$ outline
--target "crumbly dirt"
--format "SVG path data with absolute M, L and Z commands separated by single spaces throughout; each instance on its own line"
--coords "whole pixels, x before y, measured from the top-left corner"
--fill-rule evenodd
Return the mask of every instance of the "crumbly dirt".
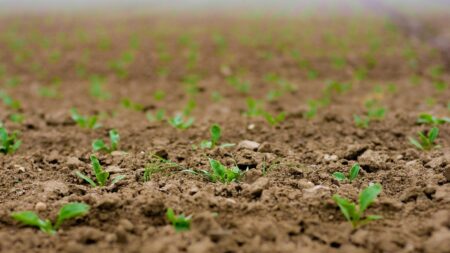
M 134 16 L 130 17 L 48 16 L 5 16 L 0 19 L 0 66 L 4 67 L 2 90 L 22 102 L 23 124 L 12 123 L 9 118 L 15 111 L 0 103 L 0 119 L 10 131 L 18 130 L 23 144 L 15 154 L 0 155 L 0 252 L 136 252 L 312 252 L 399 252 L 441 253 L 450 252 L 450 124 L 439 126 L 438 148 L 428 152 L 418 151 L 409 142 L 407 137 L 430 127 L 415 123 L 419 114 L 425 111 L 437 116 L 449 116 L 450 89 L 436 90 L 431 69 L 443 63 L 441 57 L 429 46 L 408 39 L 382 19 L 368 16 L 349 18 L 263 18 Z M 107 139 L 108 129 L 118 129 L 121 137 L 120 150 L 127 152 L 98 153 L 101 164 L 115 175 L 126 175 L 125 179 L 113 187 L 93 188 L 74 175 L 75 169 L 90 174 L 91 142 L 97 138 Z M 22 226 L 10 218 L 11 211 L 38 210 L 39 216 L 54 219 L 62 204 L 74 201 L 84 202 L 92 206 L 88 215 L 65 223 L 55 236 L 49 236 L 33 228 Z M 381 215 L 383 219 L 353 230 L 331 198 L 336 193 L 355 200 L 359 191 L 372 182 L 379 182 L 384 190 L 367 213 Z M 270 113 L 287 112 L 286 120 L 272 127 L 262 117 L 245 117 L 247 96 L 265 100 L 267 93 L 277 86 L 263 77 L 274 72 L 295 86 L 276 101 L 266 101 L 265 106 Z M 208 157 L 247 170 L 242 180 L 230 184 L 212 183 L 201 177 L 182 172 L 183 169 L 208 169 Z M 187 105 L 191 95 L 197 104 L 192 113 L 196 123 L 189 129 L 177 130 L 165 122 L 149 122 L 144 114 L 163 108 L 170 117 Z M 261 144 L 256 149 L 239 146 L 206 150 L 192 148 L 207 137 L 211 123 L 219 123 L 223 131 L 221 142 L 234 143 L 249 140 Z M 351 84 L 351 90 L 342 93 L 332 92 L 329 105 L 319 109 L 314 119 L 304 117 L 308 99 L 319 99 L 330 80 Z M 385 120 L 371 122 L 368 129 L 356 128 L 352 114 L 365 114 L 364 102 L 372 98 L 387 109 Z M 73 107 L 83 114 L 101 114 L 101 129 L 81 129 L 71 120 L 69 110 Z M 192 216 L 191 231 L 176 233 L 165 217 L 167 208 Z M 108 64 L 128 49 L 135 53 L 135 61 L 127 67 L 128 76 L 118 77 Z M 105 76 L 104 89 L 111 93 L 111 99 L 101 101 L 89 95 L 89 78 L 92 74 Z M 144 168 L 153 162 L 150 154 L 158 154 L 178 164 L 152 174 L 149 181 L 143 181 Z M 338 182 L 330 175 L 337 171 L 348 171 L 356 161 L 362 165 L 361 175 L 352 183 Z M 249 93 L 244 95 L 229 84 L 226 78 L 237 73 L 252 84 Z M 295 48 L 318 74 L 314 79 L 290 54 Z M 186 94 L 186 75 L 200 76 L 197 95 Z M 134 111 L 119 105 L 123 97 L 142 104 L 144 111 Z M 54 85 L 60 94 L 54 98 L 39 96 L 39 88 Z M 198 48 L 198 63 L 189 66 L 189 47 Z M 354 73 L 359 67 L 368 65 L 366 79 L 356 79 Z M 228 41 L 224 51 L 213 41 L 218 33 Z M 348 63 L 342 67 L 332 65 L 335 56 L 343 56 Z M 155 52 L 162 46 L 171 57 L 166 61 Z M 158 90 L 164 90 L 167 96 L 158 102 L 152 95 Z M 5 81 L 15 76 L 21 81 L 13 88 Z M 222 100 L 214 101 L 211 97 L 214 91 L 221 93 Z M 168 75 L 158 75 L 161 66 L 168 69 Z M 449 76 L 444 72 L 439 78 L 448 84 Z M 411 64 L 406 52 L 413 52 L 415 61 Z M 133 47 L 133 38 L 139 38 L 138 46 Z M 375 64 L 368 62 L 368 55 L 376 59 Z

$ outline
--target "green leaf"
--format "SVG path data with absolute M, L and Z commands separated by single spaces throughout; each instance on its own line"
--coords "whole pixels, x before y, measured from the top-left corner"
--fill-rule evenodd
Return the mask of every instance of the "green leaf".
M 88 213 L 90 207 L 87 204 L 74 202 L 75 203 L 69 203 L 63 206 L 60 210 L 55 225 L 55 229 L 58 229 L 62 223 L 66 220 L 82 216 Z
M 56 232 L 53 228 L 51 223 L 49 220 L 45 220 L 45 221 L 39 218 L 38 215 L 31 211 L 24 211 L 22 212 L 18 212 L 12 213 L 11 217 L 16 220 L 26 225 L 31 226 L 39 227 L 41 231 L 42 231 L 49 234 L 53 234 Z
M 78 171 L 76 171 L 75 174 L 82 179 L 89 183 L 91 186 L 96 187 L 97 185 L 92 179 Z
M 225 174 L 225 169 L 223 165 L 219 162 L 213 159 L 209 159 L 210 165 L 210 166 L 212 169 L 214 174 L 220 177 L 220 178 L 224 178 Z
M 125 178 L 125 175 L 119 175 L 117 176 L 112 180 L 111 185 L 113 185 L 117 183 Z
M 191 219 L 190 217 L 187 217 L 182 214 L 176 216 L 172 208 L 168 208 L 167 213 L 166 211 L 166 216 L 170 223 L 172 223 L 173 226 L 177 232 L 179 232 L 186 231 L 190 229 Z
M 114 151 L 118 149 L 118 145 L 120 140 L 120 137 L 117 130 L 114 129 L 109 131 L 109 134 L 111 142 L 111 146 L 110 151 Z
M 96 177 L 97 181 L 100 186 L 105 186 L 107 181 L 109 177 L 109 172 L 104 171 L 101 166 L 97 158 L 93 155 L 90 157 L 94 173 Z
M 213 145 L 211 141 L 207 140 L 204 141 L 203 140 L 200 144 L 200 147 L 203 149 L 208 149 L 212 148 Z
M 341 172 L 335 172 L 332 174 L 335 179 L 339 181 L 342 181 L 346 179 L 346 176 Z
M 356 211 L 356 207 L 355 204 L 352 203 L 346 199 L 341 197 L 337 194 L 333 196 L 333 200 L 336 202 L 344 216 L 347 220 L 351 222 L 359 220 L 359 216 Z
M 107 151 L 109 150 L 107 146 L 106 145 L 103 140 L 99 139 L 97 139 L 93 141 L 92 146 L 94 151 Z
M 357 177 L 360 170 L 360 165 L 357 163 L 355 163 L 352 167 L 349 174 L 349 180 L 352 181 Z
M 216 145 L 218 142 L 221 136 L 221 129 L 219 125 L 215 124 L 213 124 L 210 130 L 212 146 Z
M 379 184 L 373 184 L 364 189 L 360 194 L 359 199 L 359 212 L 362 214 L 370 204 L 374 202 L 374 201 L 381 192 L 382 190 L 382 186 Z
M 430 142 L 430 144 L 433 144 L 439 133 L 439 129 L 436 127 L 434 127 L 429 131 L 428 135 L 428 139 Z
M 409 142 L 416 147 L 421 150 L 424 150 L 423 146 L 415 139 L 411 137 L 409 137 Z

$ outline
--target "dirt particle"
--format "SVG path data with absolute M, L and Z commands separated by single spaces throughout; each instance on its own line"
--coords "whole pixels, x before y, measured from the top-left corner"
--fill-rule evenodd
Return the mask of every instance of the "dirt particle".
M 333 155 L 325 154 L 323 158 L 326 162 L 335 161 L 339 160 L 338 159 L 338 156 L 337 155 Z
M 431 237 L 424 243 L 424 248 L 426 253 L 449 253 L 450 251 L 450 230 L 446 228 L 441 228 L 441 229 L 433 233 Z
M 245 149 L 251 150 L 253 151 L 257 151 L 257 150 L 260 146 L 260 144 L 256 142 L 248 140 L 245 140 L 238 143 L 237 148 L 238 150 Z
M 269 179 L 265 177 L 262 177 L 258 179 L 253 183 L 251 184 L 245 192 L 246 192 L 246 194 L 252 198 L 257 198 L 261 197 L 263 190 L 268 188 L 269 184 Z
M 366 150 L 362 155 L 358 157 L 358 161 L 361 166 L 365 171 L 370 172 L 375 172 L 379 170 L 383 170 L 386 169 L 386 162 L 388 157 L 386 155 L 370 150 Z
M 450 166 L 449 166 L 445 168 L 443 174 L 447 181 L 448 182 L 450 182 Z
M 347 160 L 355 160 L 368 149 L 368 146 L 366 145 L 354 144 L 353 145 L 349 145 L 347 149 L 339 155 L 338 153 L 338 156 L 343 158 Z
M 68 157 L 66 162 L 67 166 L 71 169 L 76 169 L 83 165 L 84 163 L 81 161 L 76 157 Z
M 271 144 L 267 142 L 263 142 L 259 147 L 257 150 L 258 152 L 265 153 L 271 153 L 272 151 L 272 146 Z
M 35 206 L 35 210 L 39 212 L 45 211 L 47 209 L 47 205 L 45 203 L 41 202 L 37 202 Z

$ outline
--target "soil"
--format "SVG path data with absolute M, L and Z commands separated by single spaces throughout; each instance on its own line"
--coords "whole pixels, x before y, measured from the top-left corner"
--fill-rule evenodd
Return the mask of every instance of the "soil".
M 429 46 L 407 38 L 380 18 L 367 16 L 363 17 L 298 18 L 230 17 L 102 16 L 25 16 L 4 16 L 0 20 L 0 65 L 5 67 L 3 81 L 17 76 L 19 84 L 13 88 L 4 81 L 1 89 L 22 103 L 23 124 L 17 124 L 8 119 L 15 111 L 0 104 L 0 118 L 8 130 L 19 130 L 22 145 L 15 154 L 0 155 L 0 252 L 197 252 L 339 252 L 352 253 L 367 252 L 442 253 L 450 251 L 450 124 L 439 125 L 438 148 L 428 152 L 417 150 L 407 139 L 431 127 L 415 123 L 419 114 L 425 112 L 438 116 L 449 116 L 450 89 L 436 90 L 430 69 L 443 63 L 441 57 Z M 75 170 L 90 174 L 91 142 L 97 138 L 107 139 L 109 130 L 115 128 L 121 135 L 120 152 L 97 154 L 101 163 L 114 176 L 120 174 L 127 177 L 115 186 L 93 188 L 74 175 Z M 66 222 L 54 237 L 32 228 L 23 226 L 12 220 L 10 214 L 15 211 L 33 210 L 53 221 L 62 204 L 75 201 L 87 203 L 92 207 L 88 215 Z M 334 193 L 356 201 L 359 192 L 370 183 L 380 183 L 384 190 L 367 212 L 384 217 L 356 230 L 347 222 L 332 199 Z M 247 96 L 263 100 L 276 85 L 263 77 L 274 72 L 297 88 L 285 92 L 279 100 L 265 102 L 269 113 L 286 112 L 286 120 L 272 127 L 262 117 L 245 117 Z M 201 177 L 182 172 L 184 168 L 209 170 L 208 157 L 247 171 L 241 180 L 230 184 L 212 183 Z M 192 112 L 196 123 L 186 130 L 175 129 L 166 122 L 149 122 L 144 114 L 163 108 L 170 117 L 182 109 L 193 95 L 197 105 Z M 351 84 L 349 92 L 332 92 L 330 105 L 320 108 L 313 120 L 304 117 L 308 99 L 317 99 L 331 80 Z M 366 114 L 364 102 L 373 98 L 388 110 L 385 119 L 371 122 L 368 128 L 357 128 L 353 121 L 353 114 Z M 237 144 L 246 140 L 258 142 L 255 148 L 244 145 L 206 150 L 192 147 L 209 137 L 209 126 L 219 123 L 223 132 L 221 142 Z M 73 106 L 84 115 L 101 113 L 101 128 L 93 130 L 80 128 L 72 121 L 69 111 Z M 165 217 L 167 207 L 193 217 L 191 231 L 177 233 Z M 99 100 L 89 95 L 90 75 L 105 76 L 105 89 L 112 95 L 110 100 Z M 118 77 L 109 64 L 128 50 L 135 52 L 135 60 L 127 68 L 128 76 Z M 144 168 L 155 162 L 151 154 L 156 154 L 178 164 L 152 174 L 149 181 L 143 181 Z M 347 172 L 355 162 L 360 162 L 363 171 L 352 183 L 335 181 L 331 174 L 337 171 Z M 237 73 L 252 84 L 248 94 L 237 91 L 226 78 Z M 319 75 L 315 78 L 308 77 L 308 71 L 291 56 L 291 49 L 298 49 L 301 55 Z M 186 75 L 200 76 L 197 95 L 186 94 Z M 119 104 L 124 97 L 143 105 L 144 111 L 129 110 Z M 39 96 L 39 88 L 54 85 L 60 96 L 53 98 Z M 368 65 L 367 78 L 357 80 L 353 74 L 359 67 Z M 197 64 L 188 66 L 190 46 L 199 51 Z M 218 33 L 227 40 L 225 51 L 221 51 L 214 39 Z M 342 67 L 333 66 L 333 57 L 341 55 L 348 63 Z M 160 59 L 156 52 L 163 46 L 170 56 L 169 60 Z M 165 90 L 166 98 L 158 101 L 152 96 L 156 90 Z M 415 55 L 415 68 L 404 54 L 409 48 Z M 211 97 L 214 92 L 220 92 L 222 99 L 216 102 Z M 375 64 L 367 64 L 368 51 L 376 60 Z M 161 66 L 167 66 L 168 75 L 158 75 Z M 449 75 L 444 72 L 440 77 L 448 85 Z M 140 40 L 137 47 L 132 40 L 136 37 Z

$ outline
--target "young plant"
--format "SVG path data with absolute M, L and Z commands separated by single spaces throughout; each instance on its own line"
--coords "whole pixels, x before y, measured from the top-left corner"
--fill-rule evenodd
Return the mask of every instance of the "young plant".
M 184 119 L 182 114 L 178 114 L 173 117 L 174 118 L 169 118 L 168 121 L 169 124 L 175 128 L 184 130 L 185 129 L 189 128 L 194 122 L 194 118 L 192 118 L 192 117 L 186 120 Z
M 355 114 L 353 117 L 355 125 L 359 128 L 368 128 L 370 120 L 368 117 L 364 116 L 360 116 Z
M 355 163 L 351 168 L 350 172 L 349 172 L 348 176 L 341 172 L 337 172 L 333 173 L 333 177 L 337 180 L 339 181 L 348 180 L 351 182 L 357 177 L 360 170 L 360 165 L 357 163 Z
M 144 170 L 143 181 L 146 182 L 150 180 L 153 174 L 154 174 L 165 171 L 165 170 L 173 168 L 178 168 L 182 167 L 178 164 L 169 160 L 160 157 L 156 155 L 152 155 L 149 161 Z
M 97 99 L 102 100 L 106 100 L 110 98 L 111 98 L 111 94 L 104 90 L 104 88 L 103 87 L 105 80 L 99 76 L 95 75 L 90 77 L 90 84 L 89 91 L 91 96 Z
M 432 129 L 428 131 L 428 135 L 422 132 L 418 132 L 419 140 L 413 139 L 415 138 L 409 137 L 409 139 L 410 143 L 416 147 L 421 150 L 431 150 L 431 149 L 439 147 L 439 146 L 435 144 L 435 141 L 439 133 L 439 129 L 437 127 L 433 127 Z
M 71 115 L 72 119 L 76 122 L 76 124 L 82 128 L 95 129 L 100 127 L 101 125 L 96 121 L 98 121 L 98 117 L 96 116 L 86 116 L 80 115 L 76 109 L 72 107 L 71 111 Z
M 158 109 L 155 113 L 155 114 L 150 113 L 152 112 L 147 112 L 146 115 L 147 120 L 151 122 L 159 121 L 163 121 L 165 118 L 165 110 L 163 109 Z
M 139 103 L 134 102 L 127 98 L 125 98 L 121 100 L 121 104 L 124 108 L 132 110 L 137 111 L 139 112 L 144 110 L 144 105 L 143 105 Z
M 87 182 L 92 186 L 95 187 L 99 186 L 101 187 L 106 186 L 106 184 L 110 175 L 109 172 L 105 171 L 100 164 L 100 163 L 97 158 L 93 155 L 90 157 L 93 170 L 97 183 L 96 183 L 89 177 L 78 171 L 75 172 L 76 175 Z M 118 175 L 111 181 L 111 185 L 113 185 L 126 177 L 123 175 Z
M 282 112 L 276 115 L 273 115 L 265 111 L 263 112 L 262 113 L 263 116 L 269 124 L 273 126 L 278 124 L 284 121 L 286 116 L 286 113 L 284 112 Z
M 382 186 L 379 184 L 372 184 L 363 190 L 359 195 L 359 201 L 358 205 L 336 194 L 333 196 L 333 200 L 336 202 L 345 218 L 352 224 L 353 228 L 356 228 L 363 225 L 375 220 L 381 219 L 383 217 L 376 215 L 372 215 L 364 216 L 365 211 L 375 200 L 382 190 Z
M 88 213 L 90 206 L 86 204 L 74 202 L 63 205 L 59 212 L 54 226 L 49 219 L 43 220 L 35 213 L 31 211 L 14 212 L 11 215 L 12 218 L 24 224 L 25 225 L 37 227 L 42 231 L 46 233 L 51 235 L 55 234 L 60 227 L 64 221 L 86 215 Z
M 450 123 L 450 118 L 448 117 L 446 117 L 438 118 L 430 114 L 425 113 L 421 113 L 423 114 L 420 114 L 418 119 L 417 122 L 423 124 L 439 125 L 447 123 Z
M 18 134 L 17 132 L 11 133 L 13 134 L 8 134 L 7 130 L 0 124 L 0 153 L 6 154 L 10 154 L 15 152 L 20 146 L 21 142 L 18 138 Z
M 0 90 L 0 99 L 3 101 L 4 105 L 14 110 L 17 110 L 21 108 L 21 104 L 20 101 L 14 99 L 10 96 L 4 92 Z
M 199 172 L 190 169 L 182 171 L 190 173 L 197 175 L 197 174 L 200 174 L 207 178 L 209 181 L 214 182 L 229 183 L 234 182 L 240 179 L 240 178 L 243 174 L 237 166 L 235 166 L 231 168 L 229 168 L 221 164 L 220 162 L 213 159 L 209 159 L 210 167 L 211 167 L 211 171 L 203 170 L 199 170 Z
M 98 151 L 104 151 L 110 153 L 117 150 L 119 145 L 120 137 L 117 130 L 114 129 L 109 131 L 110 143 L 112 144 L 109 146 L 107 146 L 103 140 L 99 139 L 94 140 L 92 144 L 93 149 L 95 152 Z
M 217 146 L 219 141 L 221 137 L 221 129 L 219 125 L 217 124 L 213 124 L 210 129 L 210 140 L 205 140 L 200 143 L 200 147 L 203 149 L 208 149 L 213 148 Z M 225 143 L 220 145 L 221 148 L 230 147 L 235 145 L 230 143 L 229 143 Z
M 190 230 L 191 222 L 191 216 L 185 216 L 184 214 L 176 215 L 175 214 L 172 208 L 168 208 L 166 214 L 166 216 L 169 221 L 177 232 L 187 231 Z

